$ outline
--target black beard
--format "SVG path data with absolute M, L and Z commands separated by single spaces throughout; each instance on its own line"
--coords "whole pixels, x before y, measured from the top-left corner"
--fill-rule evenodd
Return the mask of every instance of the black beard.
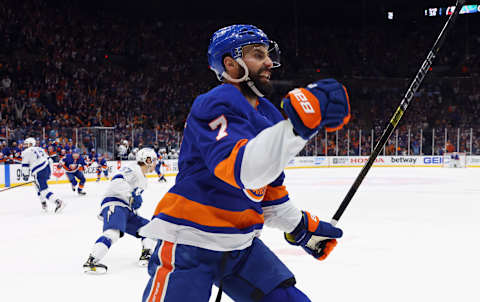
M 257 75 L 263 71 L 264 70 L 259 70 L 259 72 L 255 74 L 251 74 L 249 75 L 250 81 L 251 81 L 255 84 L 254 85 L 259 91 L 261 93 L 265 96 L 270 96 L 273 92 L 273 87 L 269 81 L 267 82 L 262 82 L 261 80 L 261 76 Z M 240 83 L 240 87 L 243 94 L 249 97 L 257 97 L 257 96 L 250 87 L 247 83 L 249 81 L 245 81 Z

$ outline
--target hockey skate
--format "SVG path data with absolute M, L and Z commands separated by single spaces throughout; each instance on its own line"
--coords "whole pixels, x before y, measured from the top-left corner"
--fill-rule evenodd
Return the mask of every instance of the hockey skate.
M 163 176 L 159 178 L 158 181 L 159 182 L 165 182 L 166 184 L 167 181 L 165 177 Z
M 77 190 L 77 193 L 80 195 L 86 195 L 86 192 L 85 192 L 81 190 Z
M 94 274 L 104 274 L 106 273 L 108 268 L 107 267 L 106 265 L 99 263 L 96 262 L 98 261 L 95 261 L 94 257 L 90 255 L 88 259 L 83 265 L 84 271 L 85 273 Z
M 45 213 L 46 212 L 48 211 L 48 207 L 46 202 L 44 201 L 41 202 L 42 209 Z
M 55 208 L 54 212 L 56 213 L 60 213 L 66 205 L 65 202 L 64 202 L 59 199 L 58 198 L 55 202 L 56 207 Z
M 96 182 L 99 182 L 100 180 L 100 178 L 98 178 L 97 177 Z
M 149 249 L 142 249 L 142 253 L 139 259 L 138 264 L 143 267 L 149 266 L 148 265 L 151 255 L 151 250 Z

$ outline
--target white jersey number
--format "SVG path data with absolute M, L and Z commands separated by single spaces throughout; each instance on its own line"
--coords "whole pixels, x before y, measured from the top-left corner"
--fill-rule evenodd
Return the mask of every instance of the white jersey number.
M 43 149 L 39 148 L 34 148 L 36 149 L 32 149 L 32 151 L 35 155 L 37 159 L 37 160 L 41 158 L 45 158 L 47 157 Z
M 216 138 L 217 141 L 223 138 L 224 137 L 228 136 L 228 134 L 226 130 L 227 126 L 228 125 L 227 120 L 224 115 L 221 115 L 209 123 L 210 128 L 213 130 L 217 129 L 220 125 L 220 128 L 218 134 Z

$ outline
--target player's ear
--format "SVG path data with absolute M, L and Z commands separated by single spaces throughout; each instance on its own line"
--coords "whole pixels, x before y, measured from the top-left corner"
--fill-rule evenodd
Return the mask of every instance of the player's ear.
M 236 70 L 238 64 L 233 58 L 229 56 L 225 56 L 225 57 L 223 60 L 223 62 L 226 72 L 230 74 Z

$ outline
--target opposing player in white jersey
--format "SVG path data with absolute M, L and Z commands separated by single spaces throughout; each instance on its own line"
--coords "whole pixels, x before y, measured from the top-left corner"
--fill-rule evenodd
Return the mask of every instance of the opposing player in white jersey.
M 37 189 L 37 195 L 39 196 L 43 210 L 48 211 L 47 201 L 55 204 L 55 213 L 59 213 L 65 206 L 65 203 L 57 197 L 56 197 L 54 193 L 49 190 L 47 182 L 50 178 L 51 172 L 49 157 L 43 149 L 35 146 L 36 144 L 35 139 L 30 137 L 26 139 L 24 143 L 27 147 L 22 153 L 22 176 L 24 181 L 28 181 L 30 173 L 34 178 L 34 182 Z
M 155 151 L 149 148 L 143 148 L 137 152 L 136 158 L 137 164 L 130 166 L 122 167 L 116 175 L 114 175 L 103 199 L 101 205 L 100 217 L 103 221 L 103 233 L 97 240 L 94 245 L 87 261 L 83 266 L 86 273 L 105 273 L 107 270 L 107 266 L 99 262 L 107 253 L 112 244 L 114 243 L 126 233 L 142 239 L 142 252 L 138 263 L 142 266 L 147 265 L 154 247 L 157 241 L 139 236 L 137 232 L 139 228 L 147 224 L 150 221 L 136 214 L 136 211 L 141 205 L 143 201 L 141 195 L 147 186 L 146 174 L 154 171 L 156 164 L 157 158 Z

